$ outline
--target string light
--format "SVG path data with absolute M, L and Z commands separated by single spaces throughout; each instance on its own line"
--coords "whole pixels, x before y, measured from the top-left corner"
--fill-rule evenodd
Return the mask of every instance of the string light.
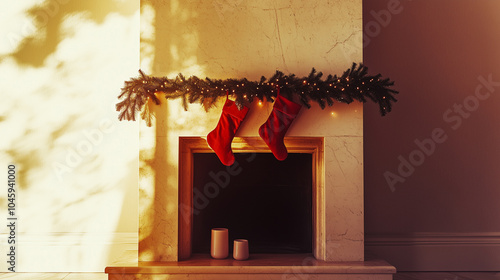
M 343 75 L 330 76 L 325 80 L 321 80 L 321 73 L 316 74 L 313 70 L 309 76 L 299 78 L 292 75 L 288 76 L 278 71 L 274 77 L 268 80 L 264 78 L 260 81 L 251 82 L 245 79 L 237 80 L 233 79 L 221 80 L 200 79 L 194 76 L 185 79 L 181 74 L 172 80 L 165 77 L 153 77 L 145 75 L 140 71 L 142 77 L 125 82 L 121 97 L 126 99 L 117 104 L 117 109 L 120 113 L 119 119 L 134 120 L 133 115 L 141 109 L 136 106 L 138 99 L 144 100 L 150 93 L 163 92 L 166 99 L 172 99 L 180 97 L 191 102 L 209 97 L 209 105 L 227 92 L 241 102 L 248 102 L 252 100 L 254 95 L 259 101 L 259 106 L 263 106 L 263 98 L 271 98 L 276 95 L 276 90 L 282 88 L 291 94 L 300 94 L 304 105 L 314 101 L 331 106 L 331 99 L 349 103 L 354 100 L 365 102 L 365 93 L 379 105 L 383 116 L 390 110 L 394 94 L 398 92 L 388 88 L 394 84 L 388 79 L 379 79 L 380 75 L 374 76 L 366 76 L 366 67 L 360 65 L 356 70 L 350 69 L 346 70 Z M 241 92 L 238 87 L 249 87 Z M 367 86 L 375 86 L 374 90 Z

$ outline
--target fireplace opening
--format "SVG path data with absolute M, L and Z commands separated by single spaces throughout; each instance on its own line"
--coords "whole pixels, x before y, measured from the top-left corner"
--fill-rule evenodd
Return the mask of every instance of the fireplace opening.
M 313 155 L 308 153 L 290 153 L 285 161 L 277 161 L 271 153 L 235 153 L 236 163 L 231 167 L 223 166 L 214 153 L 193 153 L 193 203 L 195 210 L 192 214 L 192 232 L 191 241 L 193 253 L 210 254 L 210 236 L 212 228 L 224 227 L 229 229 L 230 250 L 232 247 L 232 240 L 241 238 L 249 240 L 250 253 L 313 253 Z

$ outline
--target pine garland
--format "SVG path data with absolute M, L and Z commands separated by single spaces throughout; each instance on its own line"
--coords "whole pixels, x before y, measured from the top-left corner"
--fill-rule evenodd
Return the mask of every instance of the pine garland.
M 318 103 L 323 110 L 327 106 L 333 106 L 334 101 L 343 102 L 348 104 L 355 100 L 365 102 L 369 99 L 379 104 L 381 116 L 391 111 L 393 102 L 397 101 L 393 95 L 399 92 L 390 88 L 395 83 L 387 78 L 382 80 L 380 74 L 373 76 L 368 75 L 366 66 L 353 63 L 352 67 L 344 72 L 340 77 L 330 75 L 324 80 L 320 79 L 324 75 L 313 68 L 308 77 L 297 78 L 294 74 L 286 75 L 278 71 L 268 80 L 263 75 L 259 81 L 249 81 L 245 78 L 239 79 L 214 80 L 209 78 L 201 79 L 195 76 L 186 78 L 180 73 L 175 79 L 147 76 L 140 70 L 140 77 L 126 81 L 118 98 L 123 100 L 116 104 L 116 109 L 119 113 L 119 120 L 135 120 L 136 112 L 142 111 L 141 116 L 151 126 L 151 113 L 145 104 L 149 101 L 159 105 L 160 101 L 155 93 L 163 93 L 166 99 L 182 98 L 183 107 L 186 111 L 189 103 L 200 102 L 207 110 L 214 105 L 219 97 L 225 97 L 227 93 L 235 97 L 236 105 L 241 109 L 245 104 L 249 104 L 256 98 L 263 101 L 273 102 L 279 86 L 280 93 L 289 99 L 293 99 L 293 95 L 297 95 L 301 103 L 310 109 L 310 100 Z

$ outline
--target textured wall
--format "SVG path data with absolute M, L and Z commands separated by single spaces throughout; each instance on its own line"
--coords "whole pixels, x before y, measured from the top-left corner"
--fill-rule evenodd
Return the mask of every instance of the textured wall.
M 350 1 L 227 1 L 143 1 L 142 10 L 141 67 L 153 75 L 192 74 L 220 78 L 245 77 L 254 81 L 262 75 L 270 76 L 277 69 L 300 76 L 307 75 L 313 67 L 328 74 L 342 73 L 353 61 L 361 63 L 361 1 Z M 362 161 L 362 106 L 358 104 L 340 105 L 324 110 L 316 106 L 309 110 L 304 108 L 290 129 L 288 136 L 325 136 L 327 172 L 326 176 L 327 226 L 324 244 L 324 258 L 331 260 L 363 260 Z M 191 105 L 185 113 L 178 100 L 162 104 L 157 113 L 157 123 L 153 128 L 141 127 L 141 173 L 140 260 L 175 260 L 177 255 L 177 180 L 178 136 L 205 136 L 216 126 L 220 113 L 221 104 L 207 113 L 197 105 Z M 272 104 L 259 105 L 254 102 L 238 136 L 257 136 L 258 127 L 266 120 L 272 109 Z

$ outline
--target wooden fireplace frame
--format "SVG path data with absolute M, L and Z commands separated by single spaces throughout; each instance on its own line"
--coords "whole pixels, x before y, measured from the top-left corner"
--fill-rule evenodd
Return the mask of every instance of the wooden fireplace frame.
M 205 138 L 199 137 L 179 137 L 179 187 L 178 192 L 179 196 L 178 203 L 178 260 L 185 260 L 190 258 L 192 249 L 191 245 L 193 218 L 193 153 L 214 153 L 208 145 Z M 289 153 L 307 153 L 312 155 L 312 173 L 313 215 L 312 219 L 313 225 L 313 254 L 316 259 L 321 260 L 325 258 L 325 220 L 324 179 L 325 175 L 324 160 L 324 137 L 285 137 L 284 142 Z M 260 137 L 234 137 L 232 144 L 232 149 L 234 153 L 271 153 L 265 142 Z

